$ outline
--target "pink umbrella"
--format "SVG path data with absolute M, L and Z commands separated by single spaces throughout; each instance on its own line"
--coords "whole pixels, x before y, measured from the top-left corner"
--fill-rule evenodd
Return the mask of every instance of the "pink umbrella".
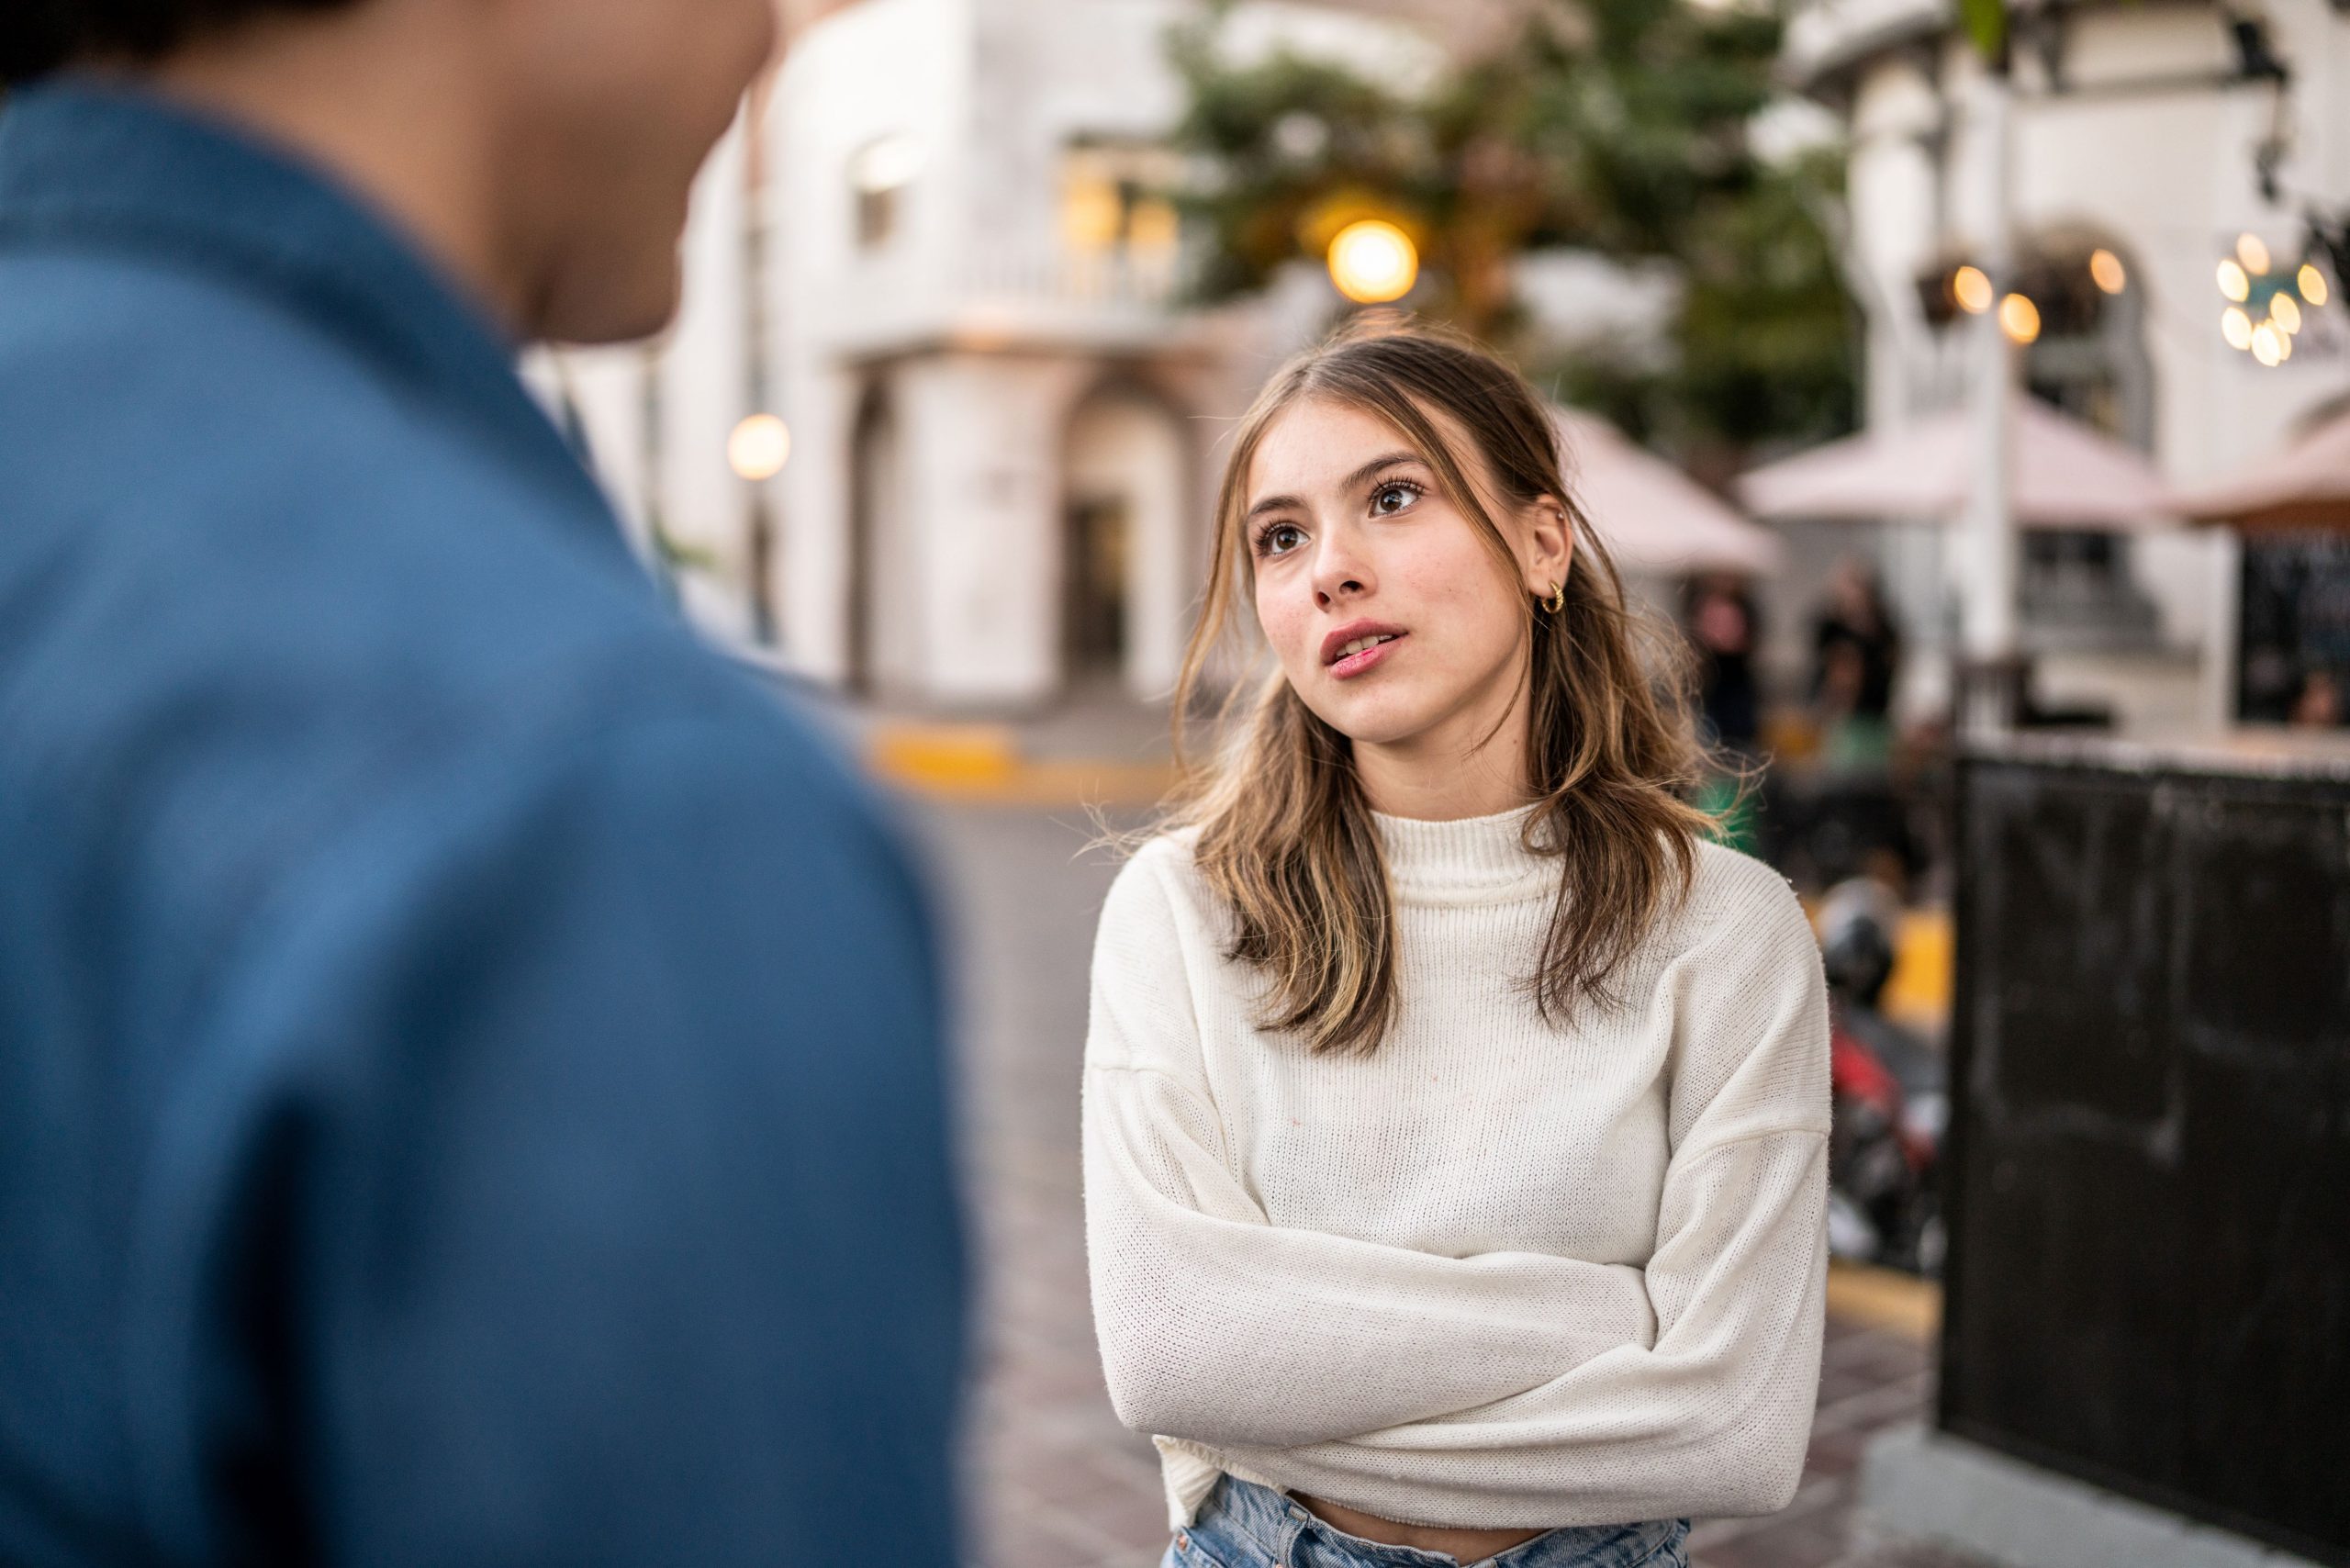
M 1673 465 L 1639 448 L 1606 420 L 1583 410 L 1557 408 L 1551 411 L 1562 441 L 1566 475 L 1583 509 L 1619 569 L 1633 576 L 1673 576 L 1711 570 L 1764 577 L 1778 571 L 1784 558 L 1783 543 L 1774 533 L 1751 522 Z
M 2221 521 L 2250 530 L 2350 529 L 2350 408 L 2320 421 L 2295 440 L 2225 480 L 2173 493 L 2170 505 L 2180 514 L 2199 521 Z
M 1858 434 L 1752 470 L 1740 481 L 1740 493 L 1753 514 L 1766 519 L 1953 521 L 1968 502 L 1975 463 L 1967 412 L 1960 409 L 1924 419 L 1897 432 Z M 2025 528 L 2124 532 L 2175 521 L 2177 515 L 2157 470 L 2145 455 L 2031 397 L 2018 395 L 2012 435 L 2016 522 Z

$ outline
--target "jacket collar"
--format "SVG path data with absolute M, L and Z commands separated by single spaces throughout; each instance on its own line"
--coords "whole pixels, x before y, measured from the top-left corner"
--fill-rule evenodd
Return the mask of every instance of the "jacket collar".
M 129 89 L 66 76 L 16 94 L 0 115 L 0 250 L 35 246 L 129 252 L 213 275 L 271 300 L 329 334 L 551 497 L 592 509 L 617 545 L 608 503 L 560 433 L 523 387 L 511 364 L 516 346 L 397 232 L 327 177 L 229 128 Z

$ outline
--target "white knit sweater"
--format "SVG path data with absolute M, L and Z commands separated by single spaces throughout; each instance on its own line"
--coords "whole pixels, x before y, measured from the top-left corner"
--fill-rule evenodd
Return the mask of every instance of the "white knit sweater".
M 1221 1471 L 1423 1526 L 1523 1529 L 1774 1512 L 1793 1495 L 1808 1438 L 1823 1332 L 1829 1058 L 1821 965 L 1804 913 L 1783 879 L 1755 860 L 1707 845 L 1690 896 L 1617 972 L 1623 1005 L 1550 1026 L 1525 989 L 1557 894 L 1558 865 L 1524 853 L 1522 812 L 1453 823 L 1378 818 L 1396 897 L 1401 1005 L 1393 1032 L 1369 1057 L 1321 1055 L 1254 1025 L 1262 980 L 1223 957 L 1232 923 L 1194 869 L 1185 836 L 1156 839 L 1117 878 L 1099 926 L 1084 1085 L 1084 1166 L 1093 1306 L 1111 1398 L 1126 1426 L 1158 1437 L 1173 1522 L 1188 1525 Z

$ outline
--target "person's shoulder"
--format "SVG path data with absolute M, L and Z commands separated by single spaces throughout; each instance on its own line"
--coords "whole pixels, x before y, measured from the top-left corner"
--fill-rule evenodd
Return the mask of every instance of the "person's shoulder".
M 1195 905 L 1210 891 L 1197 864 L 1196 853 L 1202 831 L 1196 826 L 1178 825 L 1157 830 L 1131 846 L 1113 885 L 1112 903 L 1147 900 L 1175 905 Z
M 1213 891 L 1197 868 L 1195 854 L 1200 831 L 1195 827 L 1171 827 L 1153 834 L 1133 847 L 1113 880 L 1102 912 L 1098 945 L 1163 946 L 1174 942 L 1181 932 L 1205 928 L 1214 920 L 1215 902 Z
M 1725 939 L 1750 941 L 1767 947 L 1812 943 L 1812 930 L 1807 912 L 1787 878 L 1770 865 L 1750 855 L 1707 839 L 1695 845 L 1695 864 L 1685 896 L 1671 924 L 1673 946 L 1683 952 Z

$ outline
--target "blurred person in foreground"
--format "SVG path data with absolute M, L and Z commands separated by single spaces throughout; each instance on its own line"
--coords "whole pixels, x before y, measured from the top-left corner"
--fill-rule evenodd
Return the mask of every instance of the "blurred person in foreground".
M 1278 1562 L 1329 1568 L 1493 1561 L 1496 1568 L 1669 1568 L 1684 1563 L 1690 1517 L 1773 1513 L 1793 1497 L 1805 1463 L 1823 1339 L 1830 1053 L 1821 959 L 1801 904 L 1775 871 L 1707 839 L 1714 823 L 1684 800 L 1699 767 L 1688 716 L 1646 660 L 1618 577 L 1564 479 L 1550 416 L 1524 378 L 1470 342 L 1371 320 L 1280 371 L 1234 432 L 1214 525 L 1211 585 L 1180 689 L 1188 700 L 1225 635 L 1252 618 L 1276 664 L 1233 708 L 1248 727 L 1199 772 L 1114 882 L 1098 928 L 1082 1136 L 1093 1300 L 1109 1393 L 1124 1422 L 1159 1439 L 1178 1568 Z
M 518 342 L 638 338 L 671 316 L 688 184 L 774 42 L 763 0 L 18 0 L 0 36 L 0 1561 L 29 1568 L 119 1562 L 949 1564 L 948 1449 L 962 1322 L 958 1226 L 947 1181 L 932 939 L 911 869 L 851 778 L 756 685 L 703 649 L 659 604 L 594 486 L 509 368 Z

